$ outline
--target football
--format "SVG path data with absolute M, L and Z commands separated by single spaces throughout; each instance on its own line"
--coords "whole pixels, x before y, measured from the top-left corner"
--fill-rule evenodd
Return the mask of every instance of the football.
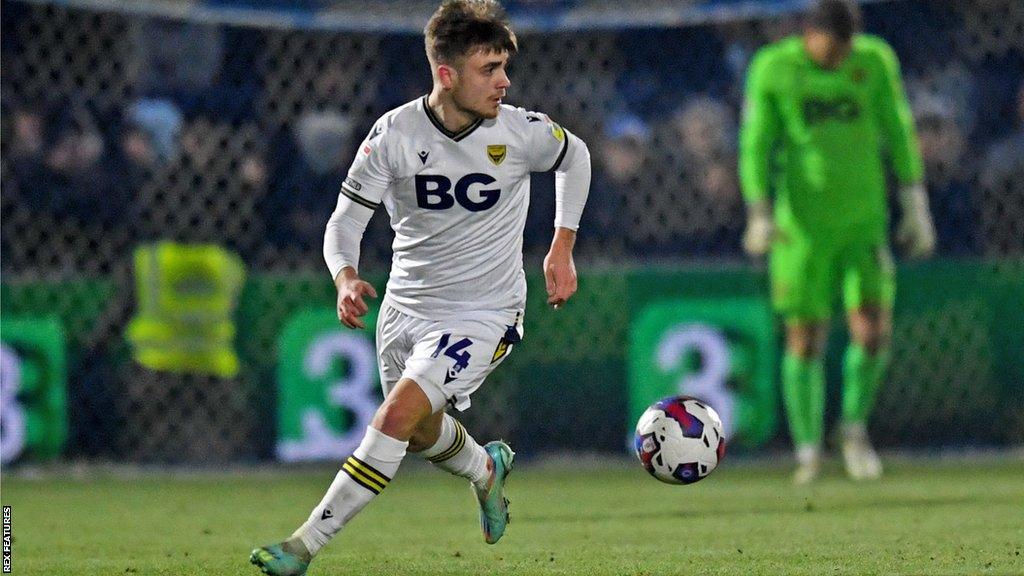
M 637 424 L 634 442 L 636 453 L 645 469 L 657 479 L 670 484 L 691 484 L 704 478 L 712 472 L 724 456 L 726 443 L 722 435 L 722 423 L 715 410 L 699 399 L 687 396 L 676 396 L 663 399 L 650 406 L 642 415 Z

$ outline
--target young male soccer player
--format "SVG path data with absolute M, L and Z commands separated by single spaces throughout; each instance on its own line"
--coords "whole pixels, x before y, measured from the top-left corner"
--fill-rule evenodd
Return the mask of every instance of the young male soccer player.
M 855 479 L 877 478 L 882 466 L 867 437 L 865 425 L 888 363 L 895 276 L 887 236 L 886 177 L 882 153 L 888 153 L 900 186 L 899 195 L 902 217 L 896 232 L 896 241 L 912 257 L 924 257 L 934 250 L 935 234 L 922 181 L 922 163 L 894 52 L 882 39 L 858 33 L 860 16 L 855 4 L 842 0 L 820 0 L 808 11 L 802 36 L 784 39 L 759 51 L 750 65 L 740 147 L 740 176 L 749 216 L 743 247 L 754 256 L 768 252 L 773 304 L 786 322 L 786 347 L 782 372 L 782 392 L 799 463 L 793 480 L 803 485 L 818 474 L 823 430 L 824 395 L 823 350 L 834 297 L 841 290 L 852 340 L 844 358 L 841 436 L 846 471 Z M 774 208 L 769 203 L 769 188 L 775 189 Z
M 577 280 L 571 250 L 590 184 L 590 156 L 585 144 L 546 116 L 501 104 L 510 83 L 505 67 L 518 45 L 499 5 L 492 0 L 452 0 L 440 5 L 425 28 L 426 50 L 433 77 L 432 93 L 383 115 L 360 146 L 326 230 L 324 254 L 338 289 L 337 317 L 347 328 L 364 327 L 361 317 L 369 310 L 363 297 L 377 297 L 374 288 L 357 275 L 360 240 L 373 211 L 383 204 L 395 233 L 393 265 L 378 320 L 376 338 L 382 384 L 386 396 L 364 436 L 306 522 L 286 541 L 254 550 L 250 560 L 269 575 L 302 575 L 313 557 L 343 526 L 387 486 L 407 452 L 414 452 L 443 469 L 470 480 L 479 501 L 481 524 L 486 542 L 493 544 L 502 537 L 509 519 L 503 485 L 513 465 L 513 451 L 500 440 L 480 446 L 444 408 L 467 409 L 471 395 L 521 338 L 526 286 L 522 265 L 522 237 L 529 199 L 530 172 L 556 171 L 556 211 L 554 237 L 543 266 L 550 306 L 559 307 L 575 293 Z

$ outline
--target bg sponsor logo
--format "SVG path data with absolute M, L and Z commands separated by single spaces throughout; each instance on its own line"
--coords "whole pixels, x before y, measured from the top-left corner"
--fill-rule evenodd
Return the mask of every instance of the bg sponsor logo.
M 419 174 L 415 176 L 415 181 L 417 204 L 420 208 L 432 210 L 445 210 L 454 207 L 456 202 L 465 209 L 474 212 L 484 211 L 492 207 L 498 202 L 501 190 L 497 188 L 483 188 L 496 182 L 495 178 L 483 173 L 471 173 L 462 177 L 455 183 L 453 192 L 452 182 L 448 177 L 441 175 L 427 175 Z
M 803 99 L 802 112 L 806 123 L 812 125 L 831 120 L 847 123 L 857 120 L 861 115 L 861 107 L 855 99 L 849 96 L 845 96 L 831 100 L 814 98 Z

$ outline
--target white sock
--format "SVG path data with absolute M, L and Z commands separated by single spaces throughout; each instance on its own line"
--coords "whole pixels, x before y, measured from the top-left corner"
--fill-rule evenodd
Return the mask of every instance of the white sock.
M 468 479 L 478 487 L 484 486 L 490 476 L 490 471 L 488 467 L 489 457 L 484 448 L 475 441 L 458 421 L 446 413 L 442 421 L 440 436 L 435 444 L 419 454 L 438 467 L 451 473 Z
M 820 460 L 821 446 L 815 443 L 811 443 L 809 444 L 801 444 L 796 447 L 796 458 L 799 464 L 805 465 Z
M 867 441 L 868 437 L 866 425 L 862 422 L 852 423 L 844 423 L 841 424 L 841 431 L 844 440 L 849 440 L 865 442 Z
M 319 505 L 315 507 L 308 519 L 291 537 L 299 537 L 312 556 L 316 555 L 323 546 L 340 531 L 342 527 L 388 485 L 406 453 L 408 442 L 398 440 L 368 426 L 364 437 L 359 446 L 343 465 Z

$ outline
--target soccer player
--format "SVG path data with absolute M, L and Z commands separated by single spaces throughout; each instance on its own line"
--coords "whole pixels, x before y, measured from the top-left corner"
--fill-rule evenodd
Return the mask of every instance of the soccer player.
M 485 542 L 495 544 L 504 534 L 509 515 L 503 489 L 515 454 L 500 440 L 481 446 L 445 408 L 466 409 L 475 390 L 521 338 L 526 285 L 522 264 L 522 239 L 529 198 L 531 172 L 556 171 L 554 238 L 543 265 L 549 304 L 558 309 L 573 295 L 578 284 L 571 250 L 590 185 L 590 155 L 584 142 L 543 115 L 502 104 L 510 83 L 506 68 L 518 45 L 500 6 L 492 0 L 449 0 L 438 8 L 425 28 L 426 51 L 433 78 L 432 93 L 384 114 L 375 124 L 357 152 L 324 235 L 324 255 L 338 290 L 337 317 L 348 328 L 361 328 L 368 309 L 364 297 L 376 297 L 376 289 L 358 276 L 360 239 L 376 207 L 385 206 L 395 233 L 392 269 L 375 331 L 381 381 L 386 397 L 360 442 L 307 520 L 284 542 L 255 549 L 250 560 L 269 575 L 303 575 L 312 557 L 390 483 L 407 452 L 414 452 L 441 468 L 469 480 L 477 496 Z
M 820 0 L 808 10 L 801 36 L 787 38 L 761 49 L 750 63 L 741 136 L 739 169 L 743 194 L 748 206 L 748 222 L 742 244 L 752 256 L 768 253 L 773 305 L 786 322 L 786 347 L 782 370 L 782 390 L 798 464 L 793 480 L 802 485 L 817 477 L 821 455 L 825 387 L 822 355 L 836 294 L 842 294 L 851 340 L 844 357 L 841 426 L 842 453 L 848 474 L 855 479 L 878 478 L 882 466 L 867 437 L 865 425 L 888 364 L 895 276 L 888 240 L 886 173 L 883 160 L 888 155 L 899 184 L 900 219 L 895 240 L 912 257 L 923 257 L 934 251 L 935 235 L 923 182 L 922 163 L 896 57 L 883 39 L 859 33 L 860 14 L 855 4 L 842 0 Z M 774 191 L 774 206 L 769 201 L 769 192 Z

